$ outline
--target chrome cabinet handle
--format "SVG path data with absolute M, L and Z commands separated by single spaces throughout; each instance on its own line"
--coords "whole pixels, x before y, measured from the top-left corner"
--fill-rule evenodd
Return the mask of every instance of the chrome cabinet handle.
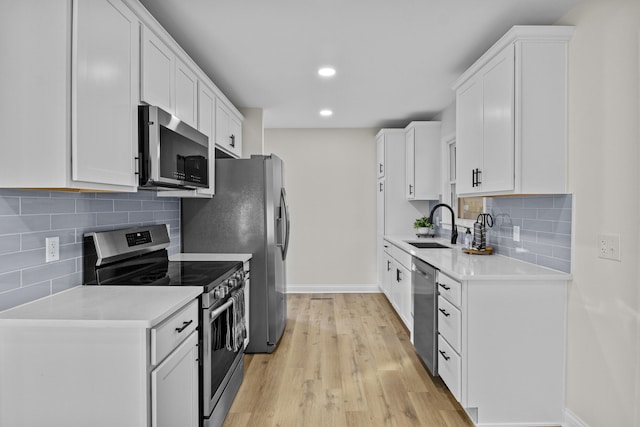
M 180 327 L 175 329 L 177 333 L 180 333 L 184 331 L 189 325 L 193 323 L 193 320 L 189 320 L 188 322 L 183 322 L 183 325 Z
M 231 140 L 230 145 L 231 147 L 235 147 L 235 135 L 232 134 L 230 137 Z
M 449 359 L 450 361 L 450 357 L 445 354 L 447 353 L 443 352 L 445 351 L 439 350 L 439 352 L 443 357 L 443 358 L 448 361 Z
M 450 315 L 450 313 L 446 312 L 444 309 L 440 308 L 438 309 L 445 317 L 449 317 Z
M 409 193 L 410 195 L 413 194 L 413 187 L 410 183 L 409 188 Z
M 379 172 L 382 173 L 383 171 L 383 165 L 381 162 L 379 165 Z
M 439 286 L 448 291 L 448 290 L 452 289 L 451 288 L 445 285 L 446 284 L 438 283 L 438 287 Z

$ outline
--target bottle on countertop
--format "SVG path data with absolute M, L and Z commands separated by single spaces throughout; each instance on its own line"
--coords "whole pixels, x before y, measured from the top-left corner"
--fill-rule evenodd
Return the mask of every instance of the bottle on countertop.
M 472 246 L 472 237 L 471 232 L 469 227 L 467 227 L 466 230 L 464 240 L 464 247 L 468 249 L 470 249 Z

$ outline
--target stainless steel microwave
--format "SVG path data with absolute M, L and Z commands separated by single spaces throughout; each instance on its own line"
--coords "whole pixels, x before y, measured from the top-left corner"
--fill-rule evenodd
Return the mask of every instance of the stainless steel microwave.
M 138 164 L 139 186 L 146 189 L 175 188 L 194 189 L 200 187 L 209 187 L 209 141 L 207 136 L 157 106 L 142 105 L 138 107 L 139 119 L 139 153 Z

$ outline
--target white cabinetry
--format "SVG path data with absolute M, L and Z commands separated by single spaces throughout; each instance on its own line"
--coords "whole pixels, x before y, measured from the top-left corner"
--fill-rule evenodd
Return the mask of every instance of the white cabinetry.
M 38 2 L 34 1 L 4 2 L 0 8 L 0 40 L 20 40 L 20 43 L 3 43 L 3 56 L 12 59 L 3 62 L 3 76 L 0 80 L 0 124 L 5 142 L 0 160 L 3 187 L 82 189 L 91 190 L 136 191 L 134 158 L 137 152 L 137 122 L 139 27 L 137 18 L 121 0 L 85 0 L 79 1 Z M 24 22 L 37 22 L 37 32 Z
M 567 46 L 574 27 L 550 26 L 515 26 L 493 46 L 455 82 L 456 104 L 457 188 L 458 194 L 545 194 L 566 192 L 567 148 Z
M 476 425 L 562 425 L 564 409 L 564 376 L 566 292 L 566 283 L 562 281 L 515 280 L 476 280 L 459 282 L 438 271 L 438 372 L 444 382 L 469 415 Z
M 234 113 L 221 99 L 216 100 L 216 124 L 215 143 L 218 148 L 235 158 L 239 158 L 242 153 L 242 122 Z
M 143 26 L 141 40 L 141 85 L 140 100 L 149 104 L 158 106 L 192 126 L 197 128 L 198 88 L 198 79 L 196 75 L 172 50 L 169 46 L 149 28 Z
M 438 200 L 441 192 L 440 183 L 440 161 L 441 129 L 440 122 L 411 122 L 405 129 L 406 181 L 405 185 L 406 199 L 411 200 Z
M 413 336 L 413 325 L 412 288 L 411 265 L 412 255 L 385 240 L 384 242 L 385 248 L 384 258 L 386 269 L 385 277 L 386 281 L 382 288 L 390 302 L 409 331 L 411 336 Z
M 149 293 L 148 289 L 130 291 L 121 286 L 114 289 L 86 289 L 79 287 L 3 313 L 0 323 L 0 370 L 3 380 L 0 384 L 0 426 L 23 426 L 52 425 L 70 427 L 104 427 L 121 426 L 142 427 L 199 426 L 199 404 L 198 337 L 199 309 L 198 300 L 189 298 L 197 292 L 172 289 Z

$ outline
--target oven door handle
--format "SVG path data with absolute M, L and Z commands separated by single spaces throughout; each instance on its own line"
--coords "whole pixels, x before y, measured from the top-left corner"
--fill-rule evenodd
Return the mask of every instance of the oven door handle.
M 218 308 L 212 311 L 210 316 L 210 320 L 214 320 L 218 317 L 229 307 L 233 304 L 233 299 L 229 299 L 228 301 Z

